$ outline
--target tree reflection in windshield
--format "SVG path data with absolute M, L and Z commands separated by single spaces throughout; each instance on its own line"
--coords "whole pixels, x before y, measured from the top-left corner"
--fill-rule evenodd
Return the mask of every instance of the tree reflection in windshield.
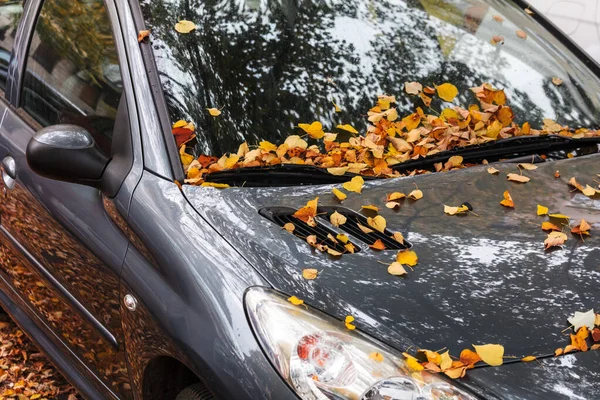
M 598 127 L 599 100 L 592 94 L 600 91 L 598 81 L 581 63 L 570 56 L 526 14 L 503 1 L 449 0 L 402 1 L 398 0 L 327 0 L 321 1 L 273 0 L 143 0 L 142 7 L 151 37 L 172 120 L 187 119 L 196 123 L 198 139 L 195 152 L 217 155 L 236 150 L 240 142 L 258 143 L 261 139 L 278 143 L 297 130 L 297 123 L 321 121 L 327 131 L 340 123 L 351 123 L 362 133 L 366 128 L 365 114 L 378 94 L 402 95 L 405 81 L 417 81 L 430 85 L 451 82 L 457 86 L 460 94 L 454 102 L 465 106 L 475 101 L 468 88 L 487 82 L 506 91 L 518 123 L 528 121 L 534 126 L 541 127 L 543 118 L 551 118 L 564 125 Z M 196 22 L 198 29 L 187 35 L 178 34 L 173 27 L 180 18 Z M 406 114 L 422 101 L 398 95 L 398 112 Z M 220 118 L 211 118 L 206 109 L 211 107 L 223 108 Z M 505 37 L 505 44 L 492 45 L 489 40 L 496 34 Z M 519 29 L 529 32 L 527 39 L 519 39 L 514 32 Z M 565 83 L 559 87 L 551 83 L 552 76 L 559 76 Z M 431 107 L 437 111 L 444 107 L 434 99 Z M 342 112 L 336 114 L 332 101 L 340 105 Z M 503 16 L 504 22 L 494 21 L 493 15 Z

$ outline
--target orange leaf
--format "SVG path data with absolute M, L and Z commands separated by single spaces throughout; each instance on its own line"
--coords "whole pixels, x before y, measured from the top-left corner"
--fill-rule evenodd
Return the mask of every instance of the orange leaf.
M 306 206 L 305 206 L 298 210 L 292 216 L 306 223 L 310 226 L 316 226 L 316 222 L 314 219 L 316 216 L 317 212 L 318 196 L 316 198 L 307 202 Z
M 500 204 L 506 207 L 514 208 L 514 203 L 512 198 L 509 192 L 507 191 L 506 190 L 503 194 L 504 200 L 501 201 Z
M 377 239 L 373 244 L 369 245 L 369 247 L 375 250 L 385 250 L 386 248 L 383 242 L 379 239 Z

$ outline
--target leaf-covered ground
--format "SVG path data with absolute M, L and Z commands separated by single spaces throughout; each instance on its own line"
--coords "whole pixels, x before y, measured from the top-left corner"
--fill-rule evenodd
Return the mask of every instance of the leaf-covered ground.
M 0 310 L 0 400 L 9 399 L 27 400 L 44 399 L 55 399 L 76 400 L 81 398 L 72 386 L 67 382 L 33 343 L 27 337 L 10 318 L 7 314 Z

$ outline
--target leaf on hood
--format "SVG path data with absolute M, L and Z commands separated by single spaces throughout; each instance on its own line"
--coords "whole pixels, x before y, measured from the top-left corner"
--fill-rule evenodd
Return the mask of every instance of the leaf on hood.
M 295 296 L 292 296 L 287 299 L 287 300 L 294 305 L 299 306 L 297 305 L 301 305 L 305 302 L 304 301 Z
M 323 137 L 325 133 L 324 133 L 322 124 L 318 121 L 315 121 L 310 124 L 304 123 L 299 123 L 298 126 L 300 128 L 308 134 L 311 138 L 315 139 L 319 139 Z
M 423 194 L 421 190 L 417 189 L 409 193 L 408 196 L 409 198 L 415 201 L 420 199 L 423 198 Z
M 553 214 L 548 214 L 548 217 L 552 218 L 559 219 L 569 220 L 571 218 L 568 216 L 563 214 L 557 213 L 551 213 Z
M 499 174 L 500 171 L 497 169 L 493 167 L 488 167 L 487 170 L 488 173 L 491 174 Z
M 369 233 L 375 232 L 373 230 L 357 222 L 357 225 L 362 232 L 366 234 L 371 234 Z
M 418 257 L 416 253 L 412 250 L 403 250 L 398 253 L 396 257 L 396 261 L 400 263 L 400 264 L 407 265 L 412 267 L 418 264 Z
M 525 39 L 527 38 L 527 34 L 526 32 L 521 30 L 517 30 L 516 33 L 517 37 L 522 38 L 520 39 Z
M 396 200 L 399 200 L 406 197 L 407 196 L 403 193 L 399 192 L 392 192 L 394 193 L 387 194 L 386 197 L 386 204 L 385 202 L 386 207 L 392 209 L 396 208 L 400 206 L 400 202 Z
M 444 371 L 448 369 L 452 366 L 452 360 L 449 354 L 449 351 L 447 351 L 441 354 L 441 361 L 439 365 L 441 370 Z
M 357 193 L 361 193 L 363 188 L 364 182 L 363 178 L 360 176 L 355 176 L 348 182 L 343 183 L 343 188 L 348 191 Z
M 437 94 L 441 99 L 445 101 L 450 102 L 456 97 L 458 93 L 458 89 L 453 84 L 447 83 L 443 83 L 442 85 L 436 86 Z
M 369 217 L 367 220 L 369 226 L 374 229 L 378 231 L 383 233 L 385 230 L 386 226 L 386 222 L 385 218 L 380 215 L 378 215 L 373 218 Z
M 571 232 L 575 234 L 582 235 L 590 235 L 590 231 L 591 227 L 589 223 L 583 219 L 582 219 L 580 223 L 571 229 Z
M 336 250 L 332 249 L 328 247 L 327 246 L 326 252 L 327 250 L 327 253 L 333 256 L 341 256 L 343 253 Z
M 425 370 L 424 369 L 424 368 L 419 362 L 417 359 L 411 356 L 406 353 L 402 353 L 405 355 L 406 359 L 406 363 L 409 369 L 416 372 Z
M 467 368 L 472 368 L 477 362 L 481 361 L 481 357 L 475 352 L 469 349 L 465 349 L 461 351 L 459 358 L 460 362 L 467 366 L 469 367 Z
M 422 90 L 423 88 L 422 84 L 421 84 L 417 82 L 405 82 L 404 87 L 406 93 L 414 95 L 418 95 Z
M 344 192 L 336 188 L 333 188 L 332 191 L 336 198 L 340 201 L 346 200 L 347 196 Z
M 538 204 L 537 207 L 537 215 L 540 216 L 547 215 L 549 210 L 548 208 Z
M 336 239 L 340 241 L 345 244 L 348 243 L 349 239 L 349 237 L 347 235 L 340 233 L 336 235 Z
M 333 226 L 338 227 L 343 224 L 347 221 L 347 217 L 336 211 L 330 215 L 330 221 Z
M 358 134 L 359 132 L 353 127 L 349 124 L 340 124 L 335 127 L 338 129 L 340 129 L 349 132 L 353 134 Z
M 518 167 L 527 170 L 535 170 L 539 167 L 534 164 L 530 163 L 521 163 L 517 164 Z
M 333 101 L 332 102 L 332 103 L 334 107 L 335 112 L 338 113 L 342 111 L 340 107 Z
M 292 223 L 286 223 L 285 225 L 284 223 L 283 229 L 291 233 L 295 230 L 295 225 Z
M 344 246 L 347 252 L 351 253 L 352 255 L 355 251 L 355 248 L 353 244 L 351 243 L 346 243 Z
M 267 152 L 273 152 L 277 150 L 277 146 L 274 144 L 268 141 L 261 141 L 259 144 L 259 149 L 263 150 Z
M 538 358 L 535 356 L 528 356 L 521 358 L 521 361 L 526 362 L 530 362 L 535 360 Z
M 369 354 L 369 358 L 375 361 L 380 363 L 381 362 L 384 360 L 384 356 L 381 353 L 377 352 L 373 352 Z
M 295 212 L 292 216 L 304 222 L 308 225 L 314 227 L 316 226 L 316 222 L 314 218 L 315 218 L 317 213 L 318 197 L 315 198 L 315 199 L 308 201 L 306 205 Z
M 573 327 L 576 332 L 583 326 L 590 328 L 588 329 L 593 329 L 595 324 L 595 320 L 596 316 L 592 308 L 589 311 L 583 312 L 576 311 L 572 316 L 567 319 L 568 321 Z
M 478 354 L 482 361 L 492 366 L 499 366 L 503 364 L 504 346 L 497 344 L 488 344 L 484 345 L 473 345 L 477 354 Z
M 581 192 L 586 196 L 590 197 L 595 196 L 598 191 L 588 184 L 586 184 L 586 186 Z
M 354 330 L 356 327 L 353 323 L 355 319 L 354 318 L 353 316 L 348 315 L 345 319 L 345 324 L 346 328 L 350 330 Z
M 548 230 L 561 231 L 561 228 L 550 222 L 547 221 L 542 223 L 542 230 Z
M 568 182 L 568 184 L 574 187 L 580 191 L 583 191 L 584 188 L 583 185 L 579 184 L 576 179 L 575 177 L 571 177 Z
M 373 244 L 369 245 L 369 247 L 375 250 L 380 250 L 378 251 L 384 250 L 386 249 L 385 244 L 379 239 L 377 239 Z
M 231 187 L 227 184 L 223 183 L 207 182 L 204 182 L 200 185 L 203 187 L 211 187 L 219 189 L 223 189 Z
M 511 173 L 507 174 L 507 178 L 510 182 L 511 181 L 522 183 L 525 183 L 530 181 L 530 178 L 529 178 L 525 176 L 514 173 Z
M 186 20 L 180 20 L 179 22 L 175 24 L 175 30 L 180 33 L 185 34 L 189 33 L 197 28 L 196 24 L 190 21 Z
M 329 167 L 331 168 L 327 168 L 328 173 L 333 174 L 331 175 L 339 176 L 343 175 L 348 171 L 349 167 Z
M 557 77 L 552 77 L 551 82 L 552 80 L 552 82 L 555 86 L 559 86 L 563 84 L 563 80 Z
M 404 244 L 404 238 L 402 234 L 403 233 L 398 232 L 394 232 L 392 236 L 393 239 L 402 244 Z
M 577 330 L 575 335 L 571 334 L 570 336 L 571 340 L 571 347 L 584 352 L 589 350 L 588 345 L 586 340 L 589 336 L 589 331 L 587 326 L 583 325 Z
M 398 262 L 394 262 L 389 265 L 387 270 L 389 274 L 397 276 L 402 276 L 407 274 L 407 272 L 403 266 L 399 263 Z
M 548 234 L 548 236 L 544 242 L 545 250 L 547 250 L 553 247 L 560 246 L 562 246 L 567 239 L 567 236 L 562 232 L 553 231 Z
M 444 205 L 444 213 L 448 214 L 449 215 L 463 214 L 469 211 L 468 207 L 464 205 L 458 206 L 450 206 Z
M 317 236 L 315 235 L 308 235 L 305 240 L 306 240 L 309 245 L 313 246 L 313 247 L 317 245 Z
M 492 18 L 497 22 L 503 23 L 504 19 L 502 16 L 498 15 L 493 15 Z
M 500 204 L 506 207 L 514 208 L 514 203 L 512 198 L 509 192 L 507 191 L 506 190 L 503 194 L 504 199 L 500 202 Z
M 314 269 L 303 269 L 302 274 L 303 278 L 309 280 L 315 280 L 318 274 L 318 270 Z
M 370 204 L 369 205 L 365 205 L 361 206 L 362 209 L 372 211 L 378 212 L 380 208 L 374 205 Z

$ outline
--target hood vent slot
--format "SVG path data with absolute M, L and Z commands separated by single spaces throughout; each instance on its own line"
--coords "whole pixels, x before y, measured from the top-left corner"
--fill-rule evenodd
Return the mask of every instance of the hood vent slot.
M 259 210 L 259 214 L 263 216 L 282 227 L 287 223 L 292 223 L 295 227 L 293 234 L 305 241 L 307 236 L 316 235 L 318 243 L 323 244 L 336 251 L 343 253 L 347 253 L 343 243 L 340 242 L 336 243 L 328 238 L 329 233 L 335 238 L 338 233 L 326 226 L 322 219 L 317 218 L 317 224 L 314 228 L 300 220 L 292 216 L 297 211 L 289 207 L 268 207 Z M 360 248 L 356 244 L 351 242 L 355 248 L 355 253 L 359 252 Z
M 326 213 L 319 216 L 329 219 L 330 215 L 336 211 L 347 218 L 347 222 L 339 226 L 339 229 L 344 231 L 350 235 L 369 245 L 374 244 L 378 239 L 383 242 L 387 250 L 392 250 L 396 249 L 401 250 L 413 247 L 405 238 L 404 245 L 392 238 L 393 233 L 387 229 L 383 233 L 373 229 L 373 232 L 366 234 L 359 228 L 358 223 L 370 229 L 368 222 L 366 217 L 352 210 L 340 207 L 319 207 L 319 213 Z

